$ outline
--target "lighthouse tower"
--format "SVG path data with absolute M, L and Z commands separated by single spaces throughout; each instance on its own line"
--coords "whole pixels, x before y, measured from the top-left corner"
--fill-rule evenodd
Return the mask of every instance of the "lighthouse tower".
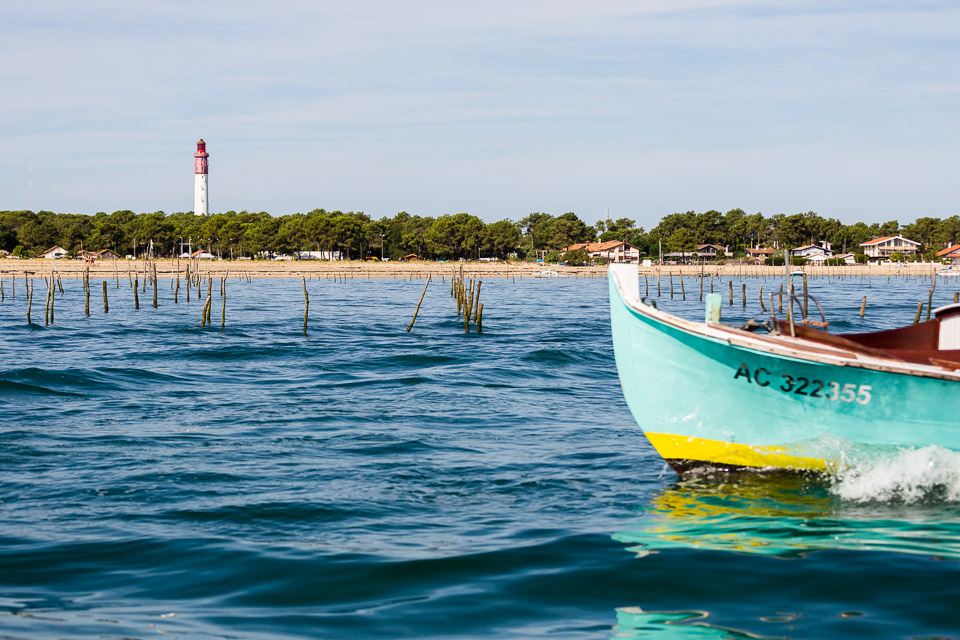
M 194 213 L 197 215 L 208 215 L 208 172 L 209 166 L 208 159 L 209 155 L 206 151 L 206 145 L 203 139 L 200 139 L 197 144 L 197 150 L 194 155 L 195 161 L 195 184 Z

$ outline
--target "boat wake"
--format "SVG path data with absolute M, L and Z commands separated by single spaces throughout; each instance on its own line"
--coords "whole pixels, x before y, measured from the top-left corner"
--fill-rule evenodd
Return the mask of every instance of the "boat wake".
M 913 504 L 960 502 L 960 453 L 936 445 L 884 454 L 869 461 L 859 461 L 836 473 L 831 486 L 832 493 L 842 499 L 861 503 L 882 502 Z

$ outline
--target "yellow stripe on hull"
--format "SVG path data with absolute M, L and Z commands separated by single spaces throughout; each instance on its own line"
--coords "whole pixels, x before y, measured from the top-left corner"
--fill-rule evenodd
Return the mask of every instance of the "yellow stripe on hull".
M 783 469 L 827 472 L 827 464 L 823 459 L 791 455 L 788 448 L 776 446 L 751 446 L 727 442 L 661 433 L 644 433 L 648 439 L 660 455 L 667 461 L 679 460 L 725 466 Z

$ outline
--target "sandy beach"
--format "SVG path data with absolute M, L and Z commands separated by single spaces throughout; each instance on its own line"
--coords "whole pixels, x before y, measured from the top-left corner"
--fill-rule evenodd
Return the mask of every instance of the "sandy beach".
M 262 278 L 300 277 L 317 278 L 333 277 L 354 278 L 409 278 L 448 275 L 460 270 L 461 262 L 416 261 L 411 262 L 207 260 L 199 261 L 160 259 L 154 261 L 158 277 L 174 277 L 185 274 L 189 263 L 191 271 L 220 277 L 227 276 Z M 102 260 L 89 264 L 79 260 L 19 259 L 0 259 L 0 277 L 15 275 L 42 276 L 55 270 L 63 277 L 79 277 L 88 267 L 92 278 L 121 277 L 145 272 L 144 260 Z M 500 262 L 462 262 L 464 274 L 471 277 L 534 277 L 545 271 L 553 272 L 562 277 L 605 278 L 606 266 L 575 267 L 504 261 Z M 837 267 L 815 266 L 793 267 L 811 276 L 852 277 L 866 276 L 933 275 L 946 266 L 938 263 L 905 263 L 897 264 L 850 265 Z M 682 275 L 693 276 L 702 273 L 709 275 L 752 277 L 776 277 L 784 274 L 784 266 L 772 267 L 744 264 L 730 263 L 722 265 L 658 265 L 638 268 L 640 273 L 652 276 Z

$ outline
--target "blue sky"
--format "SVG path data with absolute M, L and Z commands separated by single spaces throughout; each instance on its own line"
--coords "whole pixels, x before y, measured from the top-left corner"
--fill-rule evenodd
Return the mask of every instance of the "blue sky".
M 210 211 L 264 210 L 277 215 L 320 208 L 363 211 L 376 218 L 401 211 L 430 216 L 467 211 L 489 221 L 521 218 L 531 212 L 574 212 L 590 223 L 604 216 L 628 217 L 649 228 L 669 212 L 739 208 L 768 215 L 812 211 L 849 222 L 960 215 L 960 5 L 951 2 L 603 1 L 490 0 L 480 3 L 421 1 L 289 2 L 6 1 L 0 48 L 0 210 L 29 208 L 28 161 L 33 160 L 32 208 L 65 212 L 191 210 L 193 201 L 192 152 L 202 136 L 211 154 Z

